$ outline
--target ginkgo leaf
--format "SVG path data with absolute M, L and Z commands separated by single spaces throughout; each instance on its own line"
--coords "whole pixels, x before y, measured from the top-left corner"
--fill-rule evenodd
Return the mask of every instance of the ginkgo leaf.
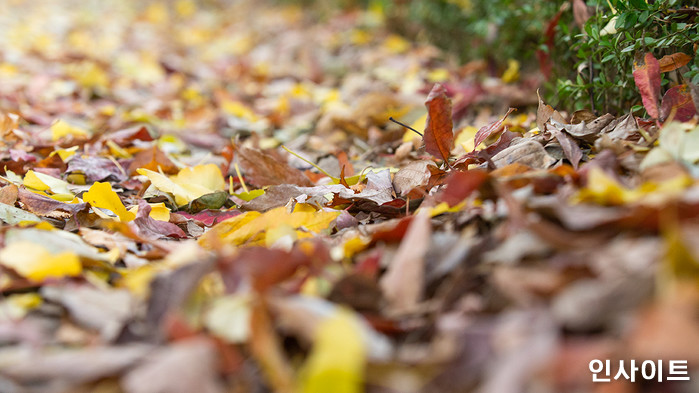
M 23 184 L 28 188 L 39 191 L 50 191 L 54 194 L 66 194 L 70 195 L 72 200 L 72 194 L 68 188 L 69 184 L 62 180 L 42 173 L 28 170 L 23 180 Z
M 94 208 L 100 208 L 109 210 L 118 216 L 119 220 L 122 222 L 132 221 L 136 217 L 134 213 L 129 212 L 125 207 L 116 193 L 112 189 L 111 185 L 106 182 L 97 182 L 92 185 L 88 191 L 83 194 L 83 200 L 88 203 Z
M 157 189 L 175 195 L 175 201 L 179 206 L 183 206 L 196 199 L 204 195 L 223 190 L 227 187 L 219 168 L 213 164 L 206 164 L 180 170 L 178 174 L 171 177 L 143 168 L 138 169 L 136 173 L 146 176 Z
M 53 124 L 50 129 L 52 134 L 52 140 L 56 141 L 67 136 L 80 137 L 89 137 L 89 132 L 84 129 L 70 124 L 63 120 L 59 120 Z
M 326 229 L 341 212 L 331 211 L 295 211 L 291 213 L 287 212 L 286 207 L 282 206 L 263 213 L 252 211 L 231 218 L 217 224 L 200 238 L 200 245 L 211 246 L 218 243 L 232 243 L 238 245 L 245 243 L 250 245 L 263 242 L 265 238 L 264 234 L 267 229 L 285 225 L 297 229 L 302 229 L 299 238 L 311 232 L 318 233 Z M 297 210 L 302 204 L 297 204 Z
M 64 251 L 53 255 L 47 250 L 34 242 L 24 241 L 18 241 L 10 244 L 0 251 L 0 264 L 7 267 L 11 268 L 19 274 L 33 281 L 43 281 L 49 278 L 56 278 L 79 275 L 82 271 L 82 266 L 77 255 L 69 251 Z
M 366 360 L 366 351 L 362 337 L 361 327 L 355 316 L 347 310 L 340 310 L 333 315 L 321 322 L 317 329 L 315 339 L 311 353 L 303 367 L 300 376 L 300 393 L 323 393 L 327 392 L 344 393 L 359 393 L 363 391 L 363 377 Z

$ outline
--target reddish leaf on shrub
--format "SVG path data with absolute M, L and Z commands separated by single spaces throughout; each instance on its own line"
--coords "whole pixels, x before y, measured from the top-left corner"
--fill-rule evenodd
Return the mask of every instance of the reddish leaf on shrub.
M 504 130 L 503 123 L 507 116 L 515 110 L 515 108 L 510 108 L 506 114 L 499 120 L 483 127 L 477 132 L 474 138 L 474 150 L 484 141 L 490 136 L 501 132 Z
M 435 84 L 428 97 L 425 103 L 428 113 L 424 135 L 425 148 L 427 152 L 438 158 L 442 158 L 447 163 L 454 143 L 451 100 L 447 97 L 445 88 L 440 84 Z
M 682 52 L 678 52 L 670 55 L 665 56 L 659 60 L 660 69 L 661 73 L 663 73 L 675 70 L 687 64 L 691 61 L 692 57 Z
M 641 57 L 639 54 L 634 62 L 633 76 L 637 87 L 641 94 L 643 105 L 650 116 L 655 119 L 659 118 L 658 103 L 661 82 L 660 77 L 660 67 L 659 63 L 651 53 L 647 53 Z
M 660 112 L 660 117 L 664 122 L 671 114 L 673 110 L 675 112 L 673 119 L 682 122 L 690 120 L 696 113 L 694 104 L 689 89 L 686 84 L 671 87 L 663 97 Z

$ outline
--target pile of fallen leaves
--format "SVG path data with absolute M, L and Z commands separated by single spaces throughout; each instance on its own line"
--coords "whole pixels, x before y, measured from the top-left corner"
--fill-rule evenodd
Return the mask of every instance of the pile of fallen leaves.
M 520 78 L 517 68 L 494 78 L 483 61 L 457 67 L 431 47 L 412 43 L 385 31 L 381 9 L 342 13 L 318 24 L 293 5 L 271 7 L 248 1 L 169 2 L 9 0 L 0 5 L 0 180 L 0 392 L 523 392 L 696 392 L 699 367 L 699 246 L 690 240 L 699 233 L 699 128 L 688 86 L 672 87 L 660 102 L 660 66 L 650 54 L 633 73 L 651 119 L 554 110 L 536 95 L 537 76 Z M 691 381 L 619 380 L 593 385 L 589 364 L 593 360 L 687 360 Z M 388 121 L 393 117 L 416 132 Z

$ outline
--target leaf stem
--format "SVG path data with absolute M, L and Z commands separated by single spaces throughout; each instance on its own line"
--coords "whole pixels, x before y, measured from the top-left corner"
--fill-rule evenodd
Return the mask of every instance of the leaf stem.
M 249 193 L 249 191 L 245 183 L 240 171 L 239 167 L 237 163 L 235 163 L 234 166 L 235 170 L 240 182 L 243 189 L 245 193 Z
M 396 120 L 392 117 L 389 117 L 389 120 L 410 130 L 423 137 L 423 134 L 419 132 L 413 128 L 401 122 Z
M 337 179 L 326 171 L 321 168 L 317 165 L 296 153 L 290 150 L 290 149 L 283 145 L 280 146 L 289 153 L 307 163 L 315 168 L 327 176 L 332 179 Z

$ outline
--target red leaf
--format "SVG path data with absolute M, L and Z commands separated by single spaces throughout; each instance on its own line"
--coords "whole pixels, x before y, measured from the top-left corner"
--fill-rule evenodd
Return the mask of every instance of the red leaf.
M 428 114 L 424 136 L 425 148 L 427 152 L 438 158 L 442 158 L 447 163 L 454 144 L 452 116 L 451 100 L 447 97 L 445 88 L 440 84 L 435 84 L 428 97 L 425 103 L 428 110 Z
M 488 172 L 478 169 L 471 169 L 473 170 L 461 171 L 453 171 L 446 181 L 447 186 L 441 197 L 441 201 L 446 202 L 450 207 L 458 204 L 474 191 L 478 189 L 486 180 L 488 176 Z
M 696 110 L 689 89 L 686 84 L 671 87 L 663 97 L 660 112 L 661 118 L 664 122 L 675 110 L 674 119 L 681 122 L 687 121 L 694 117 Z
M 492 135 L 502 132 L 504 130 L 503 123 L 507 116 L 515 110 L 515 108 L 510 108 L 506 114 L 499 120 L 483 127 L 477 132 L 474 138 L 474 149 L 479 146 L 482 142 Z
M 670 55 L 665 56 L 659 60 L 660 69 L 661 73 L 663 73 L 675 70 L 687 64 L 691 61 L 692 57 L 682 52 L 678 52 Z
M 658 102 L 660 91 L 661 82 L 660 77 L 660 67 L 659 63 L 651 53 L 646 53 L 643 57 L 637 56 L 637 60 L 634 61 L 634 67 L 633 76 L 637 87 L 641 93 L 643 105 L 650 116 L 655 119 L 659 118 Z

